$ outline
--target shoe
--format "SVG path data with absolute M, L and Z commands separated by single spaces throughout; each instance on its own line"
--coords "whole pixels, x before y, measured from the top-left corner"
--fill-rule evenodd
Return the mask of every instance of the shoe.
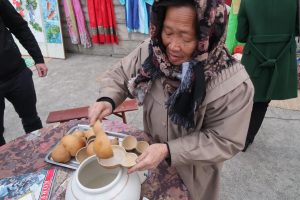
M 251 140 L 246 140 L 244 148 L 242 151 L 242 152 L 246 152 L 246 151 L 249 146 L 250 145 L 254 142 Z
M 3 136 L 0 136 L 0 146 L 1 146 L 6 144 L 5 140 Z
M 3 127 L 3 132 L 1 129 L 0 136 L 0 146 L 5 145 L 6 144 L 3 134 L 4 134 L 4 130 L 5 130 Z

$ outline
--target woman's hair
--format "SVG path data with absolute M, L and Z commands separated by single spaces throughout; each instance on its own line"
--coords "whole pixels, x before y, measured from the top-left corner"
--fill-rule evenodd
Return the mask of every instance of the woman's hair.
M 157 38 L 159 43 L 162 50 L 165 50 L 165 47 L 163 47 L 162 42 L 161 33 L 162 35 L 163 26 L 166 14 L 167 8 L 170 7 L 183 7 L 187 6 L 193 8 L 195 11 L 196 13 L 196 4 L 194 0 L 161 0 L 157 3 L 156 3 L 152 6 L 151 17 L 151 22 L 156 28 L 155 35 L 151 36 Z M 196 31 L 196 36 L 198 37 L 199 33 L 198 35 L 199 32 L 197 24 L 198 24 L 197 15 L 195 15 L 195 19 L 196 27 L 195 25 Z

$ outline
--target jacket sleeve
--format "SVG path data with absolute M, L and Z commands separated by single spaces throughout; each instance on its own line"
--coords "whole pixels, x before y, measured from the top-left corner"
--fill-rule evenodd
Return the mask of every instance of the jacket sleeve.
M 227 94 L 206 105 L 206 112 L 201 130 L 168 142 L 171 156 L 171 164 L 175 166 L 179 165 L 194 164 L 201 164 L 201 165 L 218 163 L 229 159 L 243 149 L 248 129 L 253 102 L 252 100 L 254 92 L 253 85 L 249 79 L 238 87 Z
M 143 61 L 148 52 L 148 46 L 149 42 L 144 41 L 143 43 L 139 45 L 136 49 L 127 56 L 120 61 L 115 64 L 111 69 L 107 71 L 99 78 L 100 86 L 99 94 L 99 98 L 107 97 L 113 100 L 116 107 L 124 101 L 128 96 L 131 97 L 127 86 L 129 79 L 136 76 L 141 65 Z
M 44 60 L 40 49 L 36 40 L 34 36 L 29 28 L 27 23 L 22 17 L 14 8 L 8 0 L 0 0 L 0 15 L 6 27 L 13 33 L 23 46 L 28 52 L 34 60 L 36 64 L 40 63 L 44 63 Z
M 240 42 L 245 43 L 247 40 L 249 32 L 249 26 L 248 17 L 246 11 L 245 4 L 245 0 L 241 0 L 241 2 L 238 15 L 238 22 L 236 35 L 236 39 Z

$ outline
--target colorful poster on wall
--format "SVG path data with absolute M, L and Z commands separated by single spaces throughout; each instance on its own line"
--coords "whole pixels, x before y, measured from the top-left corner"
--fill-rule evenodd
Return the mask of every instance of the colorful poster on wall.
M 35 36 L 36 40 L 39 42 L 45 42 L 45 39 L 43 30 L 42 25 L 43 27 L 42 20 L 40 13 L 40 7 L 38 2 L 37 1 L 39 0 L 22 0 L 26 2 L 25 4 L 26 6 L 26 19 L 29 24 L 32 31 Z
M 24 17 L 24 9 L 22 7 L 22 1 L 20 0 L 11 0 L 11 3 L 19 14 L 23 17 Z
M 60 28 L 59 13 L 56 0 L 41 0 L 42 4 L 42 8 L 43 18 L 45 26 L 45 32 L 48 44 L 49 43 L 62 43 L 62 38 Z
M 41 49 L 43 56 L 47 57 L 58 58 L 65 58 L 65 54 L 62 39 L 61 26 L 57 0 L 10 0 L 10 1 L 17 11 L 27 22 Z M 28 53 L 19 42 L 16 38 L 15 40 L 23 56 L 24 55 L 28 55 Z
M 40 13 L 40 9 L 39 4 L 37 1 L 38 0 L 11 0 L 11 2 L 19 14 L 28 22 L 29 26 L 35 37 L 37 41 L 38 42 L 42 43 L 46 41 L 45 40 L 43 29 L 42 26 L 43 26 L 41 17 Z

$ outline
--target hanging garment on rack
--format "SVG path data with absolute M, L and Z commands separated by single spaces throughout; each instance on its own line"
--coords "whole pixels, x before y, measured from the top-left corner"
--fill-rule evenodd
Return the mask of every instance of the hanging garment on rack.
M 139 20 L 139 0 L 120 0 L 120 4 L 125 6 L 125 11 L 126 17 L 125 15 L 126 23 L 126 24 L 128 32 L 136 32 L 139 28 L 140 27 Z
M 76 20 L 74 13 L 72 2 L 72 0 L 63 0 L 63 3 L 65 15 L 67 23 L 69 34 L 69 35 L 71 39 L 72 44 L 79 44 L 79 37 Z
M 138 32 L 146 34 L 149 34 L 149 17 L 150 13 L 147 8 L 148 5 L 152 5 L 154 1 L 155 0 L 120 0 L 121 5 L 125 5 L 126 17 L 125 15 L 126 20 L 126 24 L 128 32 Z
M 233 53 L 234 48 L 239 44 L 241 44 L 236 39 L 236 34 L 238 22 L 238 14 L 241 0 L 233 0 L 232 2 L 230 11 L 229 16 L 227 28 L 226 45 L 226 46 L 230 53 Z
M 85 48 L 89 48 L 92 46 L 90 36 L 88 30 L 87 30 L 84 17 L 80 2 L 79 0 L 63 0 L 63 4 L 66 17 L 67 25 L 68 25 L 68 29 L 72 44 L 82 44 Z
M 90 48 L 92 45 L 89 33 L 86 26 L 85 20 L 81 6 L 80 1 L 81 0 L 72 0 L 73 6 L 75 12 L 77 23 L 78 30 L 80 38 L 80 41 L 84 48 Z
M 151 6 L 154 2 L 154 0 L 138 0 L 139 2 L 139 26 L 138 30 L 140 33 L 149 34 L 149 17 L 150 13 L 149 13 L 147 8 L 147 4 Z
M 115 17 L 112 0 L 87 0 L 89 16 L 90 18 L 90 24 L 92 31 L 92 39 L 93 43 L 102 43 L 100 44 L 109 43 L 114 43 L 118 44 L 118 40 L 116 32 L 116 22 Z

